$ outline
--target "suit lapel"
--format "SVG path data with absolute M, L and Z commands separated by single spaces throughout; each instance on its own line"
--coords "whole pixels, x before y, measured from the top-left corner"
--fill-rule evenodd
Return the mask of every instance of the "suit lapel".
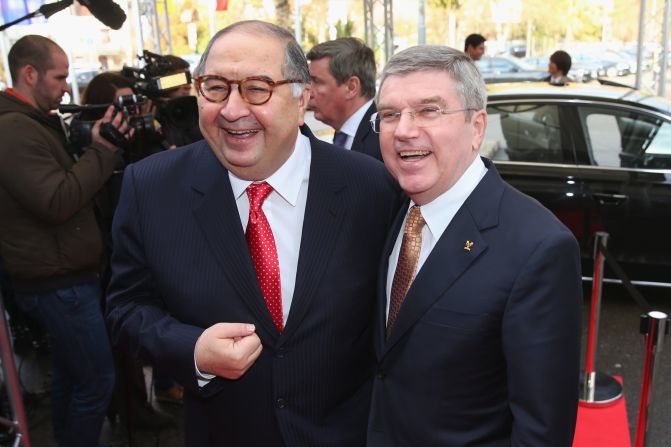
M 365 153 L 366 151 L 366 146 L 364 142 L 369 133 L 373 131 L 373 129 L 370 124 L 370 117 L 376 110 L 374 101 L 370 106 L 361 120 L 352 140 L 352 148 L 353 150 Z
M 321 281 L 334 250 L 334 246 L 342 226 L 342 220 L 345 213 L 343 200 L 338 193 L 346 187 L 337 172 L 338 167 L 328 163 L 324 152 L 331 150 L 327 144 L 312 138 L 310 142 L 312 154 L 308 192 L 297 270 L 295 289 L 290 312 L 285 329 L 285 339 L 289 338 L 295 331 L 306 314 L 314 297 L 319 295 L 318 290 Z
M 381 357 L 385 355 L 446 291 L 479 256 L 486 251 L 488 245 L 481 232 L 498 224 L 498 211 L 503 189 L 503 183 L 494 167 L 488 160 L 484 160 L 488 169 L 487 173 L 451 221 L 415 278 L 404 301 L 393 329 L 383 348 Z M 395 236 L 401 230 L 398 226 Z
M 274 337 L 278 335 L 264 301 L 252 264 L 227 171 L 216 158 L 206 143 L 203 143 L 192 177 L 193 203 L 192 207 L 195 221 L 207 240 L 214 256 L 220 265 L 224 274 L 235 289 L 239 297 L 249 307 L 268 334 Z
M 450 286 L 471 264 L 487 247 L 486 241 L 481 236 L 480 231 L 468 212 L 464 211 L 462 207 L 445 231 L 418 273 L 410 288 L 401 308 L 395 324 L 385 345 L 385 352 L 391 348 L 424 314 L 444 293 Z M 470 252 L 464 249 L 466 240 L 473 241 L 473 246 Z

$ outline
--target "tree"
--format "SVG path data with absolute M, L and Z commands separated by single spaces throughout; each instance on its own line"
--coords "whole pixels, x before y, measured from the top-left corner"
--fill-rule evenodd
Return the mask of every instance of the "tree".
M 429 0 L 429 6 L 432 6 L 438 9 L 447 10 L 448 16 L 448 31 L 447 44 L 454 47 L 458 47 L 457 42 L 456 26 L 457 22 L 456 18 L 458 10 L 462 7 L 459 0 Z
M 347 37 L 352 36 L 354 28 L 354 23 L 348 18 L 344 24 L 340 19 L 335 25 L 336 31 L 336 38 Z
M 288 0 L 275 0 L 275 9 L 276 19 L 275 23 L 289 30 L 293 30 L 292 23 L 293 23 L 292 19 L 291 8 Z

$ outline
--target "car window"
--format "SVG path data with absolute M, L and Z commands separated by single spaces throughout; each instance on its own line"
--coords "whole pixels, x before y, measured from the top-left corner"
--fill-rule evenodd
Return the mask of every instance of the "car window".
M 480 150 L 482 155 L 494 160 L 501 160 L 552 163 L 564 163 L 562 148 L 562 138 L 559 123 L 559 111 L 558 106 L 551 104 L 518 104 L 516 105 L 491 105 L 487 107 L 488 121 L 485 137 Z
M 483 73 L 489 73 L 493 70 L 492 69 L 489 63 L 489 59 L 484 59 L 484 58 L 477 61 L 476 60 L 476 65 L 482 74 Z
M 579 109 L 581 120 L 586 130 L 587 146 L 591 161 L 595 165 L 611 167 L 628 167 L 658 169 L 671 169 L 671 124 L 661 118 L 647 114 L 602 107 L 594 107 L 586 106 Z
M 512 63 L 504 59 L 500 59 L 494 58 L 492 60 L 492 69 L 496 71 L 502 72 L 507 71 L 512 71 L 516 68 L 515 67 Z

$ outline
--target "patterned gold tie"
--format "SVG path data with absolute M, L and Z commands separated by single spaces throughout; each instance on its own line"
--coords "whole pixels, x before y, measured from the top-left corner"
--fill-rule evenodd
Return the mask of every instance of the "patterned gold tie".
M 392 284 L 389 312 L 387 326 L 387 335 L 389 335 L 398 315 L 399 311 L 415 275 L 422 244 L 422 237 L 421 233 L 425 223 L 420 210 L 420 206 L 413 206 L 410 210 L 406 222 L 398 261 Z

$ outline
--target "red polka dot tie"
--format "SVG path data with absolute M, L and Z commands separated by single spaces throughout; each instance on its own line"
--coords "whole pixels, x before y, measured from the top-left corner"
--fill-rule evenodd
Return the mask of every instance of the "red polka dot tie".
M 262 183 L 252 183 L 247 189 L 250 206 L 249 217 L 246 232 L 246 237 L 256 273 L 267 307 L 278 331 L 283 332 L 283 320 L 279 266 L 278 257 L 273 233 L 266 217 L 261 207 L 264 201 L 274 189 L 267 182 Z
M 406 221 L 397 265 L 392 284 L 389 312 L 387 326 L 387 335 L 389 335 L 398 315 L 399 311 L 409 289 L 414 279 L 421 249 L 422 243 L 422 229 L 425 224 L 419 206 L 413 206 L 410 210 Z

